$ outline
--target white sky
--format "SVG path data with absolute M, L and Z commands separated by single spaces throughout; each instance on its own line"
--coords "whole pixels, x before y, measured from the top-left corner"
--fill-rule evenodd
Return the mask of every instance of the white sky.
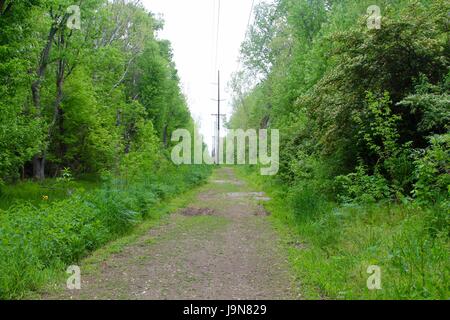
M 210 99 L 217 99 L 217 81 L 217 68 L 221 69 L 221 98 L 227 100 L 222 103 L 221 113 L 231 114 L 231 99 L 230 94 L 226 92 L 227 84 L 231 79 L 231 73 L 235 72 L 238 66 L 240 46 L 245 36 L 252 0 L 150 0 L 142 0 L 145 7 L 153 13 L 162 14 L 165 21 L 165 26 L 163 31 L 159 33 L 159 37 L 171 41 L 174 52 L 174 57 L 184 91 L 188 99 L 189 108 L 194 119 L 200 123 L 200 131 L 205 136 L 205 141 L 211 148 L 213 131 L 213 118 L 211 114 L 217 114 L 217 103 Z M 220 5 L 219 45 L 217 67 L 215 62 L 216 54 L 216 45 L 218 6 L 219 1 Z M 256 0 L 255 5 L 260 1 Z

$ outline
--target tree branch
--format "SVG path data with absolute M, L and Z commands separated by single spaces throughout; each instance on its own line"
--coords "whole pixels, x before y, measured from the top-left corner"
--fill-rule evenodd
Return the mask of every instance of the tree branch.
M 130 67 L 132 63 L 137 56 L 133 56 L 128 62 L 126 69 L 122 76 L 117 83 L 113 86 L 112 90 L 116 89 L 125 79 L 125 78 L 128 73 Z

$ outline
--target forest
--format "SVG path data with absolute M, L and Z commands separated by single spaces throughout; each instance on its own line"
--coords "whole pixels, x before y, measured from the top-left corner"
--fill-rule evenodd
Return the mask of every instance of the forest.
M 144 218 L 155 215 L 154 209 L 164 198 L 171 197 L 200 183 L 208 176 L 210 169 L 205 166 L 177 167 L 170 161 L 171 132 L 177 128 L 195 129 L 172 57 L 171 44 L 165 40 L 158 40 L 154 34 L 163 27 L 163 22 L 142 7 L 139 1 L 123 1 L 85 0 L 75 1 L 35 0 L 1 0 L 0 5 L 0 256 L 0 299 L 20 298 L 26 291 L 39 287 L 51 274 L 113 239 L 122 235 Z M 77 29 L 76 12 L 69 8 L 76 4 L 81 11 L 81 28 Z
M 313 247 L 309 250 L 291 253 L 291 259 L 310 297 L 357 298 L 449 298 L 450 177 L 450 126 L 449 19 L 450 5 L 448 1 L 408 0 L 377 1 L 380 17 L 378 28 L 370 28 L 375 13 L 367 10 L 374 1 L 334 0 L 280 0 L 272 3 L 263 2 L 256 9 L 256 19 L 241 50 L 243 66 L 231 83 L 234 93 L 234 113 L 228 128 L 273 128 L 281 131 L 280 172 L 275 178 L 265 179 L 256 176 L 254 168 L 246 168 L 245 173 L 272 193 L 277 201 L 269 206 L 277 215 L 277 220 L 301 241 Z M 366 263 L 384 266 L 384 291 L 376 293 L 365 292 L 351 280 L 367 271 L 360 266 Z

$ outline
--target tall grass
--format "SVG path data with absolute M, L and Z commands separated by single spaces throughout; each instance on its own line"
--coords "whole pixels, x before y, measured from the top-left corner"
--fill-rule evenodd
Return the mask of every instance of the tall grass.
M 328 299 L 450 299 L 450 213 L 448 201 L 442 201 L 433 206 L 423 207 L 411 202 L 403 204 L 384 202 L 361 205 L 340 205 L 329 200 L 318 185 L 302 183 L 289 187 L 281 185 L 272 179 L 262 178 L 246 172 L 247 178 L 272 196 L 273 200 L 266 205 L 268 211 L 272 213 L 272 219 L 286 241 L 293 269 L 301 285 L 303 297 L 311 299 L 323 298 Z M 380 266 L 382 274 L 382 290 L 372 290 L 367 289 L 368 268 L 372 265 Z
M 211 170 L 205 166 L 193 167 L 187 168 L 178 168 L 159 176 L 147 175 L 136 181 L 126 181 L 115 178 L 109 179 L 100 188 L 89 191 L 79 191 L 64 200 L 49 202 L 41 200 L 39 204 L 34 201 L 25 201 L 19 204 L 14 204 L 0 215 L 0 299 L 20 298 L 28 291 L 38 289 L 54 275 L 68 265 L 75 264 L 89 252 L 128 232 L 143 219 L 152 217 L 154 212 L 152 210 L 158 202 L 184 191 L 205 180 Z
M 6 210 L 15 204 L 23 203 L 24 201 L 33 203 L 33 204 L 37 205 L 42 202 L 42 196 L 48 196 L 48 202 L 58 201 L 67 198 L 72 192 L 72 190 L 81 189 L 88 191 L 96 188 L 100 186 L 100 182 L 95 178 L 84 179 L 84 177 L 81 179 L 73 182 L 70 186 L 62 185 L 55 179 L 47 179 L 43 182 L 23 181 L 8 185 L 0 185 L 0 210 Z

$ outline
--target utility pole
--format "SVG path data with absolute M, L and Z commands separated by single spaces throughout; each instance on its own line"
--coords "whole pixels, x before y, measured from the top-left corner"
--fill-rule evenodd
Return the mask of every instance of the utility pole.
M 220 111 L 220 105 L 221 101 L 225 101 L 220 99 L 220 70 L 218 70 L 218 80 L 217 84 L 218 88 L 218 95 L 217 100 L 215 99 L 211 99 L 218 102 L 217 107 L 218 111 L 217 114 L 212 114 L 212 116 L 217 117 L 217 148 L 215 149 L 215 153 L 217 157 L 217 163 L 219 166 L 220 162 L 220 130 L 221 124 L 220 117 L 222 116 L 226 116 L 225 114 L 221 114 Z
M 214 151 L 213 153 L 215 161 L 217 161 L 217 163 L 219 163 L 217 157 L 216 159 L 216 155 L 218 155 L 216 148 L 216 143 L 220 143 L 220 135 L 218 140 L 217 138 L 216 140 L 216 133 L 218 137 L 218 133 L 216 132 L 213 136 L 212 140 L 213 142 Z M 213 128 L 215 132 L 217 129 L 217 122 L 218 114 L 215 113 L 210 115 L 216 119 L 213 125 Z M 218 116 L 225 118 L 226 116 L 226 114 L 221 114 Z M 213 100 L 216 101 L 216 99 Z M 223 101 L 225 100 L 220 100 Z
M 217 159 L 218 159 L 217 163 L 219 166 L 220 162 L 220 70 L 218 70 L 218 103 L 217 122 L 218 135 L 217 140 Z

